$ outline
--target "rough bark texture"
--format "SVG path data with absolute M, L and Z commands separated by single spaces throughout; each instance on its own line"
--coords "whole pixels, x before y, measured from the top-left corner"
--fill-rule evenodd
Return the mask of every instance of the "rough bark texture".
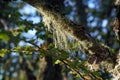
M 36 8 L 39 13 L 44 17 L 42 18 L 47 20 L 44 20 L 44 22 L 48 27 L 51 23 L 52 26 L 56 26 L 57 28 L 55 29 L 59 29 L 67 34 L 71 35 L 72 36 L 81 43 L 83 47 L 85 52 L 89 52 L 91 54 L 88 60 L 89 63 L 93 64 L 98 65 L 98 63 L 103 66 L 107 68 L 105 69 L 111 70 L 111 72 L 113 72 L 115 71 L 116 74 L 116 71 L 115 70 L 119 70 L 117 69 L 113 70 L 113 66 L 115 62 L 113 61 L 116 61 L 115 55 L 111 53 L 111 52 L 108 47 L 107 47 L 104 45 L 103 45 L 90 36 L 86 31 L 83 26 L 79 26 L 75 24 L 71 21 L 65 17 L 61 15 L 57 12 L 54 12 L 56 11 L 49 9 L 50 8 L 46 7 L 46 4 L 41 1 L 37 0 L 32 1 L 28 0 L 29 1 L 25 0 L 23 1 L 25 1 Z M 95 69 L 95 67 L 92 68 Z M 112 64 L 109 64 L 110 63 Z
M 47 5 L 43 4 L 41 3 L 43 2 L 36 1 L 32 2 L 34 1 L 30 2 L 32 1 L 25 1 L 27 2 L 36 8 L 39 13 L 43 16 L 43 20 L 44 18 L 48 20 L 46 21 L 50 21 L 49 23 L 57 27 L 58 26 L 60 26 L 56 29 L 60 29 L 62 30 L 66 33 L 72 36 L 80 42 L 80 45 L 81 43 L 84 49 L 86 53 L 87 52 L 91 53 L 90 59 L 93 59 L 91 58 L 95 57 L 94 59 L 89 61 L 91 63 L 95 62 L 97 63 L 101 63 L 99 62 L 109 59 L 107 58 L 111 58 L 110 54 L 111 55 L 112 55 L 109 50 L 108 47 L 106 47 L 97 41 L 87 33 L 83 26 L 79 26 L 75 24 L 71 21 L 65 17 L 61 15 L 53 10 L 52 10 L 45 6 Z M 45 25 L 46 24 L 48 23 L 44 21 Z
M 120 0 L 115 0 L 115 7 L 117 12 L 114 22 L 114 28 L 113 28 L 115 32 L 117 38 L 119 42 L 120 45 Z M 119 47 L 119 51 L 118 51 L 116 63 L 118 63 L 114 66 L 116 67 L 111 71 L 113 74 L 113 79 L 116 80 L 120 80 L 120 49 Z

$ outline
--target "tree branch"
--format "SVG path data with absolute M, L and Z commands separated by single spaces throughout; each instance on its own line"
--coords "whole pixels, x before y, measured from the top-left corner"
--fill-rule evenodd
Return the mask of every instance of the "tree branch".
M 87 33 L 83 26 L 79 26 L 71 21 L 65 17 L 61 15 L 53 10 L 52 10 L 47 7 L 46 6 L 45 4 L 37 0 L 34 1 L 24 0 L 25 1 L 36 8 L 38 12 L 42 15 L 44 20 L 43 21 L 47 26 L 51 25 L 56 27 L 55 29 L 61 30 L 62 31 L 66 33 L 64 34 L 68 34 L 73 37 L 80 42 L 80 43 L 83 47 L 85 52 L 89 52 L 91 55 L 88 60 L 89 63 L 93 64 L 93 63 L 97 64 L 102 62 L 103 61 L 107 61 L 108 59 L 111 63 L 112 60 L 114 62 L 116 58 L 113 56 L 116 56 L 112 54 L 109 50 L 109 48 L 104 45 L 103 45 L 97 41 Z

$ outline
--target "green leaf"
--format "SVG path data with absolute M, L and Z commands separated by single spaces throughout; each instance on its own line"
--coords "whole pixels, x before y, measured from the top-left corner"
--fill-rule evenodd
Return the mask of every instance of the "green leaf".
M 61 59 L 67 59 L 69 57 L 69 53 L 63 50 L 57 50 L 61 53 L 59 57 Z
M 9 52 L 8 51 L 7 49 L 4 49 L 0 50 L 0 57 L 4 57 L 5 53 Z
M 56 60 L 55 63 L 55 64 L 59 64 L 61 61 L 60 60 Z
M 0 39 L 7 41 L 10 39 L 7 33 L 3 32 L 0 32 Z

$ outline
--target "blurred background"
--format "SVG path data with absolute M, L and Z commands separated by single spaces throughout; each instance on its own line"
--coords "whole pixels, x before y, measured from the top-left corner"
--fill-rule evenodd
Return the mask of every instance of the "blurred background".
M 42 47 L 42 46 L 50 35 L 48 34 L 50 33 L 46 31 L 45 26 L 42 22 L 42 17 L 41 15 L 37 13 L 36 9 L 30 5 L 26 3 L 21 2 L 21 0 L 16 1 L 6 2 L 1 0 L 0 3 L 0 80 L 31 80 L 35 80 L 34 76 L 38 76 L 39 62 L 39 57 L 40 53 L 39 52 L 34 50 L 33 48 L 36 47 Z M 87 29 L 91 36 L 95 38 L 99 41 L 108 46 L 112 49 L 113 52 L 115 52 L 119 49 L 119 45 L 117 40 L 113 31 L 113 22 L 116 15 L 117 11 L 114 7 L 114 0 L 67 0 L 63 0 L 64 4 L 64 15 L 75 23 L 77 24 L 84 25 Z M 79 76 L 78 78 L 74 77 L 77 75 L 71 73 L 69 69 L 68 68 L 65 72 L 64 70 L 64 76 L 66 80 L 80 80 Z M 111 74 L 107 73 L 101 69 L 102 70 L 97 71 L 97 75 L 101 76 L 103 80 L 111 78 Z M 84 59 L 81 59 L 87 55 L 82 55 L 85 53 L 80 52 L 79 56 L 81 61 Z M 73 52 L 70 52 L 73 57 L 75 49 L 74 49 Z M 29 79 L 27 75 L 31 75 L 31 78 Z M 25 54 L 21 53 L 25 52 Z

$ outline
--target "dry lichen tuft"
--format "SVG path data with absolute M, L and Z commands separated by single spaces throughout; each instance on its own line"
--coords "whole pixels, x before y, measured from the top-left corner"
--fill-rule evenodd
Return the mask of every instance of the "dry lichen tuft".
M 67 38 L 68 34 L 63 30 L 64 23 L 63 25 L 62 22 L 56 21 L 57 19 L 55 18 L 60 17 L 56 15 L 56 17 L 50 16 L 52 15 L 47 13 L 49 12 L 45 13 L 48 14 L 43 16 L 43 21 L 46 26 L 47 26 L 47 30 L 53 33 L 53 38 L 55 45 L 56 48 L 65 49 L 69 48 L 67 46 L 68 42 Z M 54 12 L 54 14 L 55 14 L 55 13 Z M 60 24 L 59 25 L 59 23 L 60 23 Z

